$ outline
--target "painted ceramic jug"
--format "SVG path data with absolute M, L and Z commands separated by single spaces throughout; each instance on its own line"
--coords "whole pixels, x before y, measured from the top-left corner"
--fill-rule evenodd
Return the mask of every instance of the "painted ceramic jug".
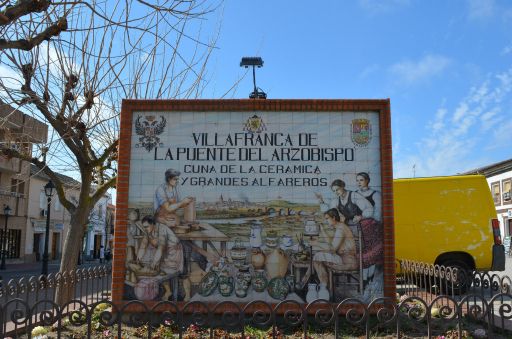
M 265 270 L 255 270 L 252 282 L 253 289 L 257 292 L 262 292 L 266 289 L 268 282 L 265 272 Z
M 309 283 L 308 286 L 308 290 L 306 295 L 306 299 L 307 303 L 310 303 L 318 299 L 318 292 L 317 288 L 318 288 L 317 284 L 313 283 Z
M 288 258 L 282 249 L 278 248 L 274 248 L 271 253 L 267 255 L 265 264 L 265 268 L 267 272 L 269 279 L 277 277 L 283 278 L 285 276 L 288 269 L 288 262 L 289 262 Z
M 238 274 L 237 272 L 236 277 L 237 281 L 244 281 L 248 284 L 246 285 L 250 284 L 251 280 L 252 280 L 252 276 L 249 270 L 249 266 L 247 265 L 242 265 L 239 269 Z
M 222 277 L 219 277 L 219 291 L 222 296 L 227 297 L 231 295 L 233 291 L 234 287 L 233 277 L 220 276 Z
M 260 269 L 264 268 L 266 258 L 264 252 L 259 248 L 253 248 L 251 252 L 251 262 L 255 270 L 256 269 Z
M 320 283 L 318 287 L 318 299 L 330 300 L 330 295 L 328 290 L 326 284 L 322 283 Z
M 262 235 L 261 237 L 262 231 L 262 224 L 260 221 L 256 221 L 251 225 L 250 241 L 250 245 L 254 248 L 258 248 L 262 246 Z

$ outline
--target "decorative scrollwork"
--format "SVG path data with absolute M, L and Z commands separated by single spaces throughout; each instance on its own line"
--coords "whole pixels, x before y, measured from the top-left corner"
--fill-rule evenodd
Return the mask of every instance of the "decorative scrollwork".
M 113 303 L 109 301 L 101 301 L 103 302 L 98 302 L 92 305 L 90 310 L 92 314 L 99 312 L 98 318 L 98 322 L 102 325 L 107 327 L 115 324 L 118 318 L 114 315 L 118 315 L 117 309 Z
M 32 293 L 34 293 L 38 288 L 38 282 L 36 277 L 35 276 L 31 276 L 28 281 L 28 291 Z
M 0 280 L 0 298 L 2 298 L 6 296 L 6 290 L 4 286 L 4 281 L 2 280 Z
M 27 324 L 29 319 L 31 315 L 30 308 L 26 302 L 20 299 L 11 299 L 4 305 L 3 310 L 6 315 L 9 315 L 8 319 L 13 322 L 13 324 L 19 326 Z M 11 306 L 11 305 L 15 305 L 15 309 L 7 313 Z
M 26 280 L 28 280 L 24 277 L 22 277 L 18 282 L 18 292 L 17 290 L 18 295 L 25 294 L 27 291 L 27 284 Z
M 348 323 L 354 325 L 358 325 L 362 324 L 367 320 L 369 312 L 368 311 L 367 305 L 360 300 L 353 298 L 348 298 L 339 303 L 336 308 L 336 314 L 340 314 L 341 311 L 345 311 L 345 318 Z
M 196 325 L 200 327 L 208 325 L 210 318 L 210 311 L 208 305 L 205 303 L 197 301 L 189 302 L 185 305 L 183 309 L 183 313 L 187 313 L 190 309 L 192 311 L 190 315 L 190 323 Z
M 483 296 L 479 295 L 472 294 L 464 297 L 459 303 L 460 307 L 464 306 L 467 309 L 466 312 L 467 317 L 474 320 L 485 320 L 485 316 L 486 318 L 489 307 L 487 301 Z
M 406 315 L 409 319 L 417 321 L 422 321 L 426 319 L 428 307 L 427 303 L 422 299 L 418 297 L 412 296 L 401 299 L 401 301 L 398 305 L 399 314 Z
M 240 326 L 243 322 L 242 310 L 238 304 L 234 302 L 230 301 L 224 301 L 216 304 L 212 310 L 213 314 L 217 313 L 217 309 L 224 309 L 224 310 L 221 316 L 221 320 L 223 327 L 228 328 L 234 328 Z
M 162 301 L 157 304 L 151 309 L 151 313 L 158 316 L 158 321 L 157 325 L 162 325 L 166 327 L 172 326 L 176 324 L 179 324 L 180 320 L 179 316 L 181 312 L 175 302 L 167 301 Z
M 458 310 L 460 306 L 457 303 L 454 299 L 448 296 L 439 296 L 431 301 L 428 311 L 428 313 L 431 317 L 437 315 L 433 314 L 433 308 L 438 308 L 439 311 L 437 316 L 445 320 L 453 320 L 457 318 L 459 314 Z
M 272 321 L 273 310 L 271 305 L 263 301 L 258 301 L 256 300 L 246 304 L 242 311 L 245 316 L 245 323 L 249 324 L 253 326 L 262 328 L 270 325 Z
M 383 325 L 391 323 L 397 318 L 398 312 L 396 303 L 392 299 L 383 297 L 384 298 L 376 298 L 368 305 L 368 309 L 377 309 L 376 315 L 378 320 L 379 324 L 383 324 Z
M 10 279 L 7 284 L 7 292 L 9 296 L 12 296 L 17 295 L 18 287 L 18 283 L 16 280 L 12 279 Z
M 59 286 L 59 281 L 51 274 L 49 274 L 46 279 L 45 286 L 46 289 L 50 289 L 55 288 Z
M 314 318 L 316 323 L 321 326 L 327 326 L 333 323 L 335 316 L 334 310 L 332 306 L 328 308 L 322 308 L 316 311 L 315 314 Z

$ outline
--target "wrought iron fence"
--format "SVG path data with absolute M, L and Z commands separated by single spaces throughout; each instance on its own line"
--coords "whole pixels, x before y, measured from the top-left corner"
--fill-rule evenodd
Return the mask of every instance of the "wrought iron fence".
M 51 337 L 78 338 L 224 338 L 276 338 L 291 337 L 312 338 L 316 336 L 336 338 L 347 337 L 426 337 L 430 338 L 450 333 L 452 338 L 463 338 L 480 334 L 489 338 L 510 338 L 511 334 L 504 325 L 496 320 L 498 316 L 503 318 L 510 317 L 511 309 L 502 305 L 493 305 L 499 298 L 506 297 L 509 301 L 512 296 L 508 294 L 499 294 L 489 300 L 466 296 L 460 302 L 442 295 L 429 303 L 418 297 L 408 297 L 399 301 L 383 298 L 374 300 L 368 305 L 354 299 L 347 299 L 337 305 L 321 299 L 307 305 L 288 300 L 272 305 L 258 300 L 242 305 L 229 301 L 213 304 L 190 302 L 183 305 L 167 301 L 149 307 L 140 301 L 132 301 L 119 308 L 110 302 L 87 304 L 80 300 L 74 300 L 61 307 L 51 301 L 40 301 L 32 307 L 23 300 L 11 300 L 0 308 L 3 336 L 32 338 L 39 334 L 47 334 Z M 8 334 L 5 329 L 6 320 L 13 322 L 15 326 Z M 445 299 L 441 308 L 435 306 L 441 298 Z M 492 313 L 492 308 L 499 313 Z
M 272 338 L 299 337 L 303 338 L 394 337 L 462 338 L 467 337 L 512 338 L 512 296 L 510 292 L 510 278 L 482 272 L 461 272 L 455 269 L 402 260 L 402 277 L 397 284 L 397 298 L 378 298 L 368 304 L 353 298 L 337 303 L 319 300 L 306 305 L 288 299 L 273 305 L 259 300 L 244 304 L 227 301 L 216 303 L 191 302 L 179 303 L 168 301 L 159 302 L 150 307 L 143 301 L 131 301 L 121 306 L 115 305 L 99 291 L 110 291 L 110 270 L 108 266 L 77 270 L 74 274 L 48 276 L 48 280 L 41 285 L 41 279 L 11 282 L 0 290 L 0 337 L 32 338 L 45 333 L 54 338 L 249 338 Z M 53 302 L 53 293 L 39 293 L 39 298 L 31 299 L 26 297 L 28 288 L 33 294 L 37 291 L 48 291 L 59 284 L 75 284 L 75 299 L 61 306 Z M 465 294 L 461 286 L 461 281 L 467 281 Z M 99 288 L 94 290 L 93 281 Z
M 111 265 L 102 265 L 85 268 L 81 268 L 71 272 L 65 272 L 51 273 L 46 276 L 41 275 L 37 276 L 24 277 L 7 281 L 0 280 L 0 303 L 5 304 L 14 299 L 19 299 L 31 305 L 35 304 L 41 300 L 54 300 L 56 288 L 70 286 L 73 290 L 72 298 L 80 300 L 87 304 L 110 299 L 111 285 Z
M 397 279 L 397 291 L 402 294 L 409 295 L 420 296 L 429 302 L 438 295 L 446 295 L 460 301 L 464 295 L 476 295 L 480 297 L 488 299 L 500 294 L 506 294 L 511 293 L 512 279 L 508 276 L 482 271 L 464 270 L 456 268 L 429 264 L 407 260 L 400 260 L 401 273 Z

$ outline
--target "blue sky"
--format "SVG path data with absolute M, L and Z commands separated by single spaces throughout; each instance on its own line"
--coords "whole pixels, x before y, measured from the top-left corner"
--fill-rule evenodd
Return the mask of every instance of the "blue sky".
M 503 160 L 512 158 L 512 152 L 508 141 L 512 135 L 512 2 L 486 0 L 429 1 L 397 0 L 380 1 L 372 0 L 346 1 L 262 1 L 256 2 L 228 0 L 223 5 L 220 36 L 210 69 L 210 83 L 204 97 L 219 98 L 246 71 L 238 66 L 242 56 L 261 56 L 266 64 L 257 73 L 257 83 L 272 99 L 287 98 L 391 98 L 394 166 L 394 177 L 445 175 L 458 173 Z M 245 98 L 252 90 L 252 79 L 249 73 L 239 84 L 236 92 L 228 97 Z

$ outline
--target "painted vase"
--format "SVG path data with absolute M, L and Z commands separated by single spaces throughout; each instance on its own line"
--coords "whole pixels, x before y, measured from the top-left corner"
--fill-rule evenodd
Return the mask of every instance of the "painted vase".
M 252 283 L 253 289 L 257 292 L 261 292 L 265 291 L 266 288 L 268 283 L 265 270 L 255 270 L 254 275 L 252 279 Z
M 255 270 L 264 268 L 266 258 L 264 252 L 259 248 L 253 248 L 251 254 L 251 262 Z
M 236 239 L 234 245 L 231 249 L 231 257 L 233 261 L 243 261 L 246 259 L 247 255 L 247 250 L 240 239 Z
M 237 279 L 243 281 L 245 281 L 249 285 L 252 279 L 252 276 L 249 270 L 249 266 L 247 265 L 242 265 L 239 269 L 238 273 L 237 274 Z
M 229 297 L 232 293 L 234 288 L 233 279 L 232 277 L 228 277 L 222 276 L 220 277 L 219 278 L 219 284 L 218 282 L 219 290 L 220 294 L 225 297 Z
M 285 277 L 288 267 L 289 260 L 283 250 L 279 248 L 274 248 L 271 253 L 267 255 L 265 264 L 265 268 L 267 272 L 269 279 L 279 277 L 281 278 Z
M 320 283 L 318 287 L 318 299 L 323 299 L 328 301 L 330 298 L 330 294 L 325 283 Z
M 310 303 L 318 299 L 318 292 L 317 288 L 318 288 L 317 284 L 313 283 L 309 283 L 308 286 L 308 290 L 306 295 L 306 299 L 307 303 Z
M 262 231 L 262 223 L 259 221 L 255 221 L 251 226 L 251 230 L 249 239 L 251 247 L 256 248 L 258 248 L 262 246 L 262 235 L 261 237 Z

